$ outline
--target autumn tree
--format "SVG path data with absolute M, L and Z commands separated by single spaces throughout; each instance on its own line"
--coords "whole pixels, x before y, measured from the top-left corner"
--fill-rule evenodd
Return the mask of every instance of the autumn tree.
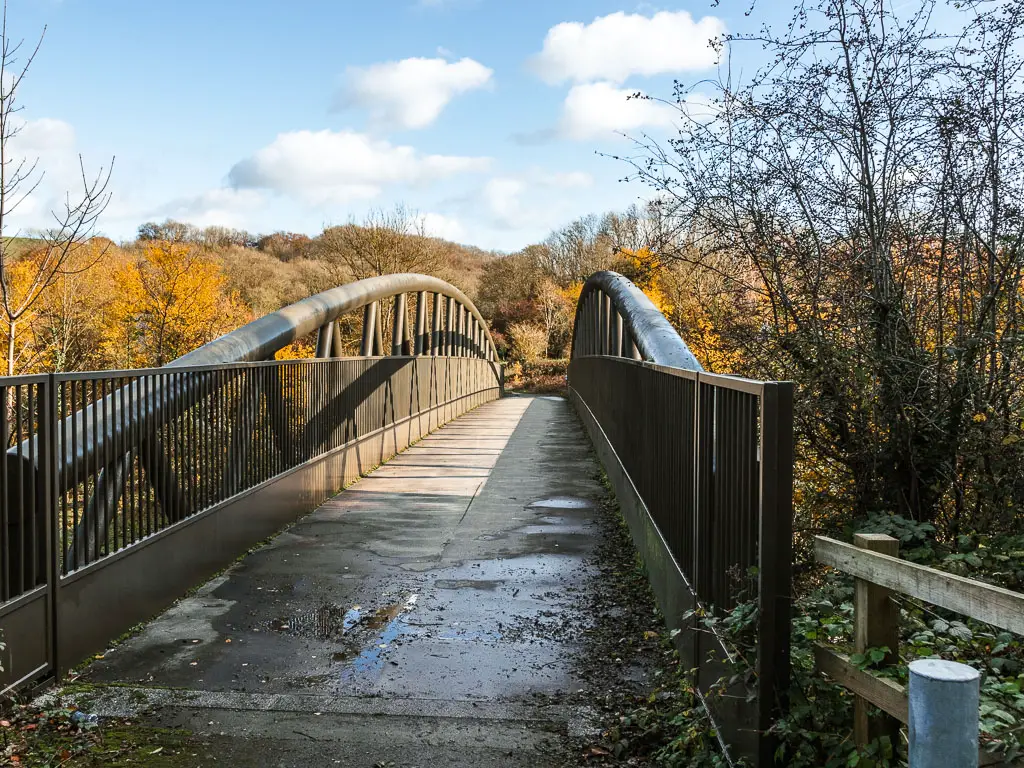
M 312 248 L 313 242 L 309 236 L 302 234 L 286 232 L 276 232 L 270 235 L 262 236 L 257 240 L 257 246 L 261 252 L 265 253 L 281 261 L 289 262 L 306 257 Z
M 947 27 L 936 29 L 936 2 L 892 5 L 881 0 L 820 0 L 799 5 L 785 30 L 732 35 L 723 41 L 726 54 L 746 45 L 766 52 L 766 65 L 750 78 L 734 78 L 726 62 L 717 80 L 699 87 L 713 90 L 710 109 L 695 114 L 683 103 L 690 90 L 682 85 L 676 95 L 686 122 L 678 137 L 665 145 L 642 139 L 636 174 L 654 187 L 677 233 L 675 257 L 724 281 L 760 322 L 757 336 L 747 335 L 749 374 L 795 379 L 801 387 L 799 433 L 803 459 L 836 471 L 839 513 L 860 517 L 879 510 L 939 524 L 946 533 L 1010 525 L 1024 502 L 1020 320 L 1024 245 L 1024 138 L 1018 128 L 1024 109 L 1024 62 L 1020 55 L 1024 2 L 963 2 L 940 15 Z
M 198 238 L 199 229 L 187 223 L 166 219 L 163 223 L 151 222 L 145 222 L 137 228 L 137 240 L 144 241 L 192 242 Z
M 248 317 L 237 297 L 226 290 L 226 280 L 214 260 L 195 246 L 162 241 L 145 241 L 134 253 L 128 254 L 114 273 L 115 297 L 108 306 L 103 321 L 105 351 L 113 365 L 122 368 L 160 366 L 220 336 L 246 321 Z
M 226 290 L 236 293 L 241 301 L 249 308 L 254 316 L 259 317 L 279 309 L 308 295 L 305 278 L 308 265 L 302 261 L 283 261 L 262 249 L 256 250 L 232 246 L 211 251 L 210 256 L 219 265 L 225 281 Z
M 106 238 L 93 238 L 76 251 L 65 268 L 42 295 L 36 307 L 29 329 L 37 355 L 24 363 L 32 370 L 44 369 L 54 371 L 97 370 L 106 367 L 107 363 L 102 351 L 103 331 L 100 321 L 109 302 L 113 300 L 114 287 L 105 268 L 119 263 L 123 257 L 119 249 Z
M 536 251 L 542 267 L 560 285 L 567 285 L 573 282 L 583 281 L 594 272 L 607 267 L 613 258 L 613 244 L 605 229 L 601 218 L 595 215 L 590 215 L 576 220 L 562 228 L 552 232 L 544 244 L 544 249 Z
M 14 154 L 12 142 L 24 128 L 18 92 L 41 46 L 45 29 L 34 47 L 23 49 L 24 41 L 12 42 L 7 29 L 7 6 L 4 2 L 0 24 L 0 318 L 6 338 L 6 375 L 14 375 L 19 356 L 19 332 L 30 320 L 43 294 L 76 262 L 76 269 L 89 269 L 93 264 L 76 258 L 93 232 L 97 221 L 110 199 L 107 189 L 110 177 L 110 168 L 89 178 L 80 157 L 81 188 L 77 197 L 66 196 L 62 210 L 53 211 L 54 224 L 40 233 L 37 246 L 26 252 L 15 237 L 9 236 L 12 218 L 21 204 L 37 189 L 43 177 L 37 162 Z
M 340 285 L 350 281 L 375 276 L 407 272 L 438 274 L 445 269 L 434 242 L 426 234 L 423 219 L 400 204 L 389 211 L 381 209 L 372 210 L 361 224 L 354 223 L 326 228 L 318 239 L 314 254 L 321 264 L 327 282 Z

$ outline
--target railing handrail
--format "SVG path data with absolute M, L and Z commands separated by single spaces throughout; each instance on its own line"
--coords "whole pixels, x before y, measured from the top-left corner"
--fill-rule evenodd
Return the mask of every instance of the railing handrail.
M 1001 587 L 899 558 L 899 539 L 883 534 L 855 534 L 853 545 L 823 536 L 814 537 L 814 561 L 855 577 L 856 596 L 853 615 L 855 651 L 864 654 L 870 646 L 887 650 L 879 668 L 894 668 L 900 663 L 900 608 L 890 595 L 901 594 L 1016 634 L 1024 634 L 1024 594 Z M 882 733 L 896 738 L 900 725 L 912 724 L 914 708 L 934 706 L 937 702 L 928 700 L 929 688 L 915 693 L 914 661 L 910 665 L 909 684 L 905 685 L 854 663 L 850 656 L 835 650 L 832 643 L 817 642 L 813 649 L 815 670 L 855 694 L 854 742 L 862 748 Z M 977 713 L 977 680 L 959 679 L 955 699 L 962 704 L 958 714 L 947 706 L 953 693 L 943 693 L 943 725 L 956 731 L 958 738 L 971 742 L 970 751 L 978 748 Z M 911 725 L 909 731 L 911 762 L 915 765 L 915 748 L 929 750 L 937 748 L 934 733 L 918 731 Z M 977 765 L 1005 764 L 1000 753 L 978 749 Z M 861 717 L 871 706 L 880 709 L 889 716 Z
M 676 368 L 700 371 L 705 370 L 676 330 L 642 290 L 626 277 L 613 271 L 606 270 L 593 273 L 584 284 L 577 304 L 572 343 L 572 357 L 595 353 L 581 348 L 580 336 L 590 331 L 586 313 L 595 301 L 605 297 L 610 299 L 612 310 L 622 320 L 623 338 L 634 344 L 643 360 Z M 595 313 L 599 323 L 605 323 L 605 335 L 615 332 L 609 317 L 603 317 L 604 306 L 598 306 Z M 629 357 L 631 350 L 620 347 L 616 356 Z

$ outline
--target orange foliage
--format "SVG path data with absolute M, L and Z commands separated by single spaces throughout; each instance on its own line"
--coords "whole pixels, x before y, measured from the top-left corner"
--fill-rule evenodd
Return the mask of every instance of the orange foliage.
M 106 308 L 103 324 L 103 351 L 118 368 L 159 366 L 204 344 L 245 322 L 247 313 L 236 295 L 229 293 L 218 265 L 193 245 L 149 240 L 138 252 L 123 260 L 113 269 L 115 296 Z

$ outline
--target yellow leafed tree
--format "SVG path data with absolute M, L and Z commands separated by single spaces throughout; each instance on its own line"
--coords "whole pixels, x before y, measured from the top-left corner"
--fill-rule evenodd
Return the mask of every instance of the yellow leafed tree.
M 240 325 L 247 319 L 246 312 L 238 298 L 227 291 L 224 277 L 216 263 L 193 245 L 160 241 L 149 241 L 114 269 L 115 295 L 106 310 L 103 346 L 111 364 L 122 368 L 160 366 L 210 341 Z

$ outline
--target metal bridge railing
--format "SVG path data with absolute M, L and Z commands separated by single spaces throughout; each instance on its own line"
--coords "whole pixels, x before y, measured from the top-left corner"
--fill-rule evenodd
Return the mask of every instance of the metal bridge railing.
M 598 450 L 649 572 L 658 601 L 670 628 L 682 630 L 676 638 L 686 663 L 696 670 L 696 682 L 728 752 L 762 765 L 773 765 L 774 742 L 766 732 L 785 708 L 789 679 L 793 432 L 791 383 L 763 382 L 706 373 L 674 329 L 639 289 L 619 274 L 602 271 L 589 279 L 579 299 L 569 375 L 570 394 Z M 734 607 L 740 595 L 757 600 L 753 681 L 730 685 L 722 694 L 708 695 L 713 685 L 735 673 L 723 663 L 743 656 L 724 635 L 701 624 L 700 617 L 718 615 Z
M 162 368 L 0 378 L 0 422 L 7 448 L 0 475 L 0 691 L 59 673 L 156 612 L 240 554 L 430 431 L 475 406 L 501 395 L 502 371 L 482 318 L 462 292 L 442 281 L 416 274 L 368 279 L 316 295 L 245 326 Z M 341 358 L 337 323 L 340 314 L 363 309 L 365 357 Z M 265 361 L 287 343 L 317 331 L 319 360 Z M 381 356 L 380 303 L 393 300 L 392 356 Z M 416 319 L 408 323 L 408 292 L 416 293 Z

